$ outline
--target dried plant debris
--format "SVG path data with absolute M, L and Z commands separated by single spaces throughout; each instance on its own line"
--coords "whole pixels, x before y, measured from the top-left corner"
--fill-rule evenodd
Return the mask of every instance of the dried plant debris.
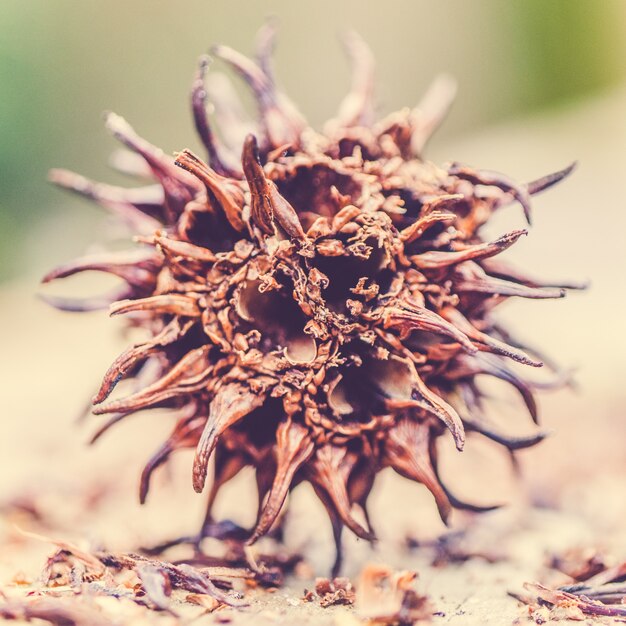
M 140 480 L 140 500 L 146 501 L 153 472 L 180 449 L 194 448 L 193 488 L 203 492 L 212 458 L 215 466 L 201 537 L 213 523 L 212 507 L 220 487 L 247 465 L 255 468 L 258 493 L 258 519 L 246 539 L 250 546 L 271 530 L 291 489 L 308 481 L 328 511 L 337 547 L 336 573 L 341 563 L 341 534 L 344 526 L 368 542 L 376 538 L 367 513 L 367 501 L 377 473 L 386 466 L 430 489 L 444 522 L 453 508 L 477 508 L 452 496 L 438 477 L 436 440 L 448 430 L 461 451 L 468 431 L 477 433 L 513 451 L 539 442 L 546 434 L 540 430 L 520 439 L 495 429 L 483 415 L 487 398 L 476 381 L 485 376 L 503 380 L 517 390 L 533 421 L 539 420 L 533 385 L 515 366 L 541 367 L 540 352 L 523 345 L 498 325 L 493 313 L 509 297 L 547 299 L 564 297 L 566 288 L 531 278 L 499 261 L 499 255 L 528 233 L 522 228 L 485 241 L 480 229 L 500 207 L 517 202 L 529 222 L 531 197 L 565 178 L 574 166 L 522 185 L 503 175 L 455 163 L 441 167 L 424 159 L 422 150 L 447 113 L 455 90 L 449 78 L 437 80 L 418 106 L 377 119 L 374 113 L 372 54 L 354 33 L 346 43 L 355 70 L 351 90 L 322 134 L 313 130 L 275 81 L 269 56 L 274 44 L 275 24 L 262 28 L 254 61 L 226 46 L 213 47 L 213 56 L 232 68 L 251 88 L 259 107 L 258 123 L 240 117 L 234 91 L 210 79 L 208 57 L 201 58 L 191 94 L 193 116 L 209 162 L 184 149 L 171 158 L 139 136 L 125 120 L 110 112 L 105 125 L 140 160 L 123 158 L 122 168 L 153 179 L 145 186 L 128 190 L 94 182 L 71 172 L 56 169 L 50 176 L 55 183 L 99 203 L 136 233 L 134 249 L 82 257 L 46 274 L 45 283 L 88 271 L 104 272 L 120 278 L 120 286 L 96 298 L 79 299 L 44 296 L 53 306 L 70 311 L 105 309 L 145 332 L 146 339 L 131 346 L 113 362 L 93 400 L 96 415 L 108 416 L 94 438 L 141 409 L 169 408 L 174 425 L 170 436 L 147 463 Z M 112 389 L 124 378 L 134 381 L 130 395 L 110 399 Z
M 356 610 L 358 615 L 373 624 L 390 624 L 405 625 L 430 623 L 434 612 L 433 606 L 428 598 L 417 593 L 414 588 L 414 583 L 417 576 L 415 572 L 407 571 L 394 572 L 390 567 L 375 565 L 367 565 L 361 573 L 357 587 L 356 598 Z
M 552 555 L 547 562 L 547 566 L 562 573 L 576 581 L 580 582 L 585 581 L 597 575 L 612 569 L 610 565 L 611 559 L 601 551 L 594 548 L 580 547 L 576 547 L 557 554 Z M 626 574 L 626 567 L 623 573 Z
M 171 563 L 129 553 L 113 553 L 100 550 L 84 550 L 74 544 L 20 531 L 25 536 L 56 545 L 57 549 L 47 560 L 37 584 L 15 581 L 13 587 L 24 587 L 20 595 L 4 596 L 5 601 L 0 603 L 0 615 L 8 619 L 41 619 L 56 624 L 110 624 L 111 611 L 103 610 L 102 599 L 111 598 L 122 603 L 114 607 L 127 619 L 133 616 L 132 605 L 178 617 L 181 610 L 188 606 L 200 607 L 200 612 L 209 612 L 228 607 L 246 607 L 242 591 L 235 589 L 235 583 L 244 588 L 250 583 L 256 584 L 256 574 L 248 568 L 222 566 L 196 567 L 183 563 Z
M 524 588 L 526 593 L 510 593 L 516 598 L 531 607 L 531 615 L 537 614 L 533 619 L 543 619 L 546 615 L 551 619 L 564 618 L 580 620 L 587 616 L 596 616 L 626 618 L 626 562 L 610 565 L 606 565 L 606 559 L 594 551 L 589 550 L 575 549 L 560 557 L 553 557 L 552 562 L 556 568 L 574 579 L 572 583 L 553 588 L 537 583 L 525 583 Z M 576 564 L 576 555 L 581 557 Z
M 407 624 L 430 623 L 433 613 L 432 605 L 426 596 L 418 595 L 414 588 L 415 572 L 406 571 L 394 572 L 390 567 L 370 564 L 365 567 L 360 574 L 356 589 L 348 578 L 338 577 L 333 579 L 317 578 L 315 584 L 315 591 L 305 590 L 304 597 L 305 602 L 318 602 L 321 607 L 325 608 L 342 605 L 355 607 L 356 615 L 364 621 L 353 619 L 354 623 L 379 624 L 394 624 L 403 625 Z
M 315 591 L 305 590 L 304 597 L 304 601 L 311 602 L 317 599 L 321 607 L 326 608 L 330 606 L 343 605 L 350 606 L 354 604 L 355 598 L 355 591 L 351 581 L 347 578 L 343 577 L 337 577 L 332 580 L 325 578 L 317 578 L 315 582 Z

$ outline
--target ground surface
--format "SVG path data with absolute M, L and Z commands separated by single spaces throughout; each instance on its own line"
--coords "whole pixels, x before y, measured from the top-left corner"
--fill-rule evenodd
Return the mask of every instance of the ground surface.
M 552 277 L 590 278 L 594 285 L 588 294 L 553 303 L 516 302 L 502 313 L 529 339 L 578 368 L 579 392 L 567 390 L 542 398 L 543 422 L 556 433 L 538 449 L 521 454 L 522 479 L 515 481 L 506 456 L 473 440 L 463 456 L 445 450 L 445 473 L 456 492 L 483 503 L 510 502 L 509 508 L 479 517 L 456 515 L 450 533 L 460 533 L 447 552 L 435 549 L 432 542 L 444 532 L 425 490 L 384 473 L 377 484 L 370 510 L 381 542 L 373 549 L 348 537 L 345 574 L 355 581 L 367 563 L 384 563 L 396 570 L 417 570 L 417 591 L 428 596 L 436 612 L 434 624 L 508 624 L 527 619 L 528 609 L 507 594 L 532 580 L 555 586 L 569 582 L 568 577 L 547 566 L 551 558 L 569 550 L 600 551 L 609 563 L 626 561 L 626 454 L 626 391 L 623 385 L 626 343 L 618 329 L 623 325 L 625 212 L 617 193 L 626 159 L 625 93 L 618 94 L 545 118 L 503 127 L 438 150 L 441 155 L 508 172 L 523 181 L 561 167 L 574 157 L 582 158 L 578 174 L 559 189 L 537 200 L 533 232 L 510 257 L 536 273 L 548 271 Z M 54 545 L 25 535 L 19 529 L 74 543 L 82 549 L 125 552 L 196 529 L 202 514 L 202 502 L 190 485 L 190 458 L 181 456 L 171 467 L 157 475 L 149 503 L 141 508 L 135 499 L 140 468 L 171 426 L 165 416 L 141 415 L 114 430 L 93 448 L 85 445 L 99 418 L 74 424 L 103 371 L 125 343 L 115 323 L 102 315 L 71 316 L 55 313 L 33 299 L 36 283 L 25 281 L 0 291 L 0 328 L 2 396 L 0 498 L 0 586 L 9 601 L 39 589 L 38 578 Z M 243 589 L 250 607 L 204 614 L 206 608 L 173 602 L 185 621 L 201 624 L 229 620 L 236 624 L 353 624 L 359 609 L 342 607 L 320 608 L 318 601 L 303 602 L 304 590 L 313 588 L 313 577 L 327 574 L 332 558 L 330 531 L 322 511 L 305 488 L 292 497 L 286 531 L 287 550 L 304 555 L 303 563 L 277 591 Z M 85 602 L 113 623 L 176 623 L 169 613 L 149 611 L 128 600 L 73 598 L 69 588 L 57 588 L 74 602 Z M 217 511 L 245 525 L 252 522 L 255 506 L 250 475 L 244 473 L 221 496 Z M 510 208 L 495 232 L 521 224 L 517 210 Z M 216 543 L 206 542 L 205 549 L 212 554 L 221 549 Z M 605 130 L 598 120 L 616 120 Z M 528 428 L 520 417 L 517 432 Z

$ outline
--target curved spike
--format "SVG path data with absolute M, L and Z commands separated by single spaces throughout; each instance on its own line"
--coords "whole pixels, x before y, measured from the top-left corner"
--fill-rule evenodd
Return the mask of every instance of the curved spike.
M 314 483 L 313 488 L 317 496 L 325 508 L 331 523 L 331 527 L 335 546 L 335 558 L 331 570 L 331 577 L 337 577 L 340 571 L 343 563 L 343 554 L 342 539 L 344 524 L 333 502 L 327 493 Z
M 137 135 L 133 128 L 121 117 L 113 113 L 107 113 L 104 118 L 107 129 L 111 131 L 116 138 L 129 148 L 140 154 L 146 161 L 161 184 L 165 195 L 165 204 L 174 217 L 181 214 L 185 206 L 202 188 L 195 179 L 176 168 L 173 160 L 162 151 Z
M 241 172 L 226 163 L 227 160 L 220 153 L 220 148 L 218 139 L 210 127 L 207 111 L 207 93 L 205 85 L 205 78 L 207 70 L 210 64 L 210 56 L 204 55 L 199 58 L 197 73 L 192 84 L 191 99 L 192 112 L 196 129 L 200 139 L 207 151 L 210 166 L 220 175 L 241 178 Z
M 315 456 L 307 470 L 307 477 L 312 483 L 327 494 L 342 522 L 359 537 L 369 541 L 375 541 L 376 538 L 372 531 L 364 528 L 355 520 L 351 513 L 351 503 L 348 494 L 347 485 L 350 474 L 358 459 L 344 447 L 327 444 L 316 450 Z
M 177 315 L 183 317 L 198 318 L 201 314 L 197 298 L 192 297 L 181 294 L 172 293 L 152 296 L 144 298 L 119 300 L 110 306 L 110 315 L 113 316 L 122 314 L 148 311 L 153 313 Z
M 239 153 L 245 137 L 251 132 L 255 132 L 255 124 L 249 119 L 237 93 L 228 77 L 224 74 L 219 72 L 210 72 L 206 78 L 205 84 L 209 100 L 213 106 L 215 119 L 224 143 L 234 153 Z
M 255 94 L 261 113 L 261 120 L 268 140 L 273 148 L 287 144 L 292 145 L 299 145 L 300 135 L 306 124 L 295 106 L 284 94 L 277 94 L 272 78 L 265 73 L 256 63 L 228 46 L 219 45 L 212 47 L 212 53 L 233 67 L 244 79 L 249 85 Z
M 150 234 L 162 227 L 161 222 L 153 216 L 162 214 L 164 200 L 163 189 L 160 185 L 152 185 L 144 187 L 127 189 L 96 182 L 83 176 L 65 169 L 51 169 L 48 174 L 48 180 L 54 184 L 95 202 L 117 216 L 132 229 L 135 234 L 146 235 Z
M 291 238 L 301 240 L 305 238 L 305 234 L 297 214 L 293 207 L 278 191 L 274 183 L 266 178 L 260 162 L 257 142 L 255 136 L 251 134 L 246 137 L 242 154 L 242 163 L 251 194 L 251 220 L 263 233 L 270 234 L 275 232 L 274 225 L 278 225 Z
M 486 170 L 476 170 L 458 163 L 453 163 L 448 169 L 449 174 L 470 182 L 473 184 L 492 186 L 512 195 L 518 201 L 522 207 L 528 224 L 531 224 L 531 203 L 530 194 L 526 186 L 517 183 L 508 177 L 500 173 Z
M 150 482 L 153 472 L 160 466 L 165 463 L 174 448 L 172 446 L 169 440 L 162 444 L 148 461 L 142 471 L 139 484 L 139 500 L 141 504 L 145 504 L 150 487 Z
M 211 250 L 203 246 L 199 246 L 185 241 L 171 238 L 161 234 L 157 234 L 151 239 L 152 243 L 160 248 L 164 252 L 176 257 L 182 257 L 186 260 L 197 261 L 204 263 L 213 263 L 217 261 L 217 258 Z
M 45 284 L 57 279 L 68 277 L 84 271 L 98 271 L 111 274 L 123 279 L 131 286 L 146 288 L 151 286 L 155 281 L 153 264 L 156 259 L 154 251 L 138 250 L 131 250 L 89 255 L 59 266 L 46 274 L 40 281 Z
M 190 320 L 181 326 L 179 318 L 175 318 L 164 327 L 162 331 L 148 341 L 131 347 L 118 356 L 104 375 L 100 388 L 92 400 L 93 405 L 99 404 L 107 398 L 121 379 L 141 361 L 147 358 L 164 347 L 173 343 L 183 337 L 192 326 L 194 322 Z
M 252 392 L 248 387 L 238 383 L 229 383 L 221 387 L 216 393 L 209 407 L 209 415 L 197 446 L 193 466 L 193 486 L 195 491 L 201 493 L 205 484 L 208 468 L 208 462 L 220 435 L 231 426 L 254 410 L 262 405 L 265 400 L 265 396 Z
M 256 40 L 256 59 L 259 67 L 271 83 L 274 84 L 273 70 L 271 61 L 275 46 L 279 22 L 276 16 L 270 16 L 266 20 L 257 33 Z
M 442 521 L 447 525 L 451 509 L 451 504 L 447 495 L 439 481 L 430 459 L 430 428 L 426 423 L 422 423 L 405 418 L 400 418 L 388 432 L 383 446 L 384 462 L 401 475 L 407 478 L 424 484 L 434 496 Z
M 342 126 L 366 126 L 371 125 L 374 115 L 373 99 L 374 91 L 374 76 L 375 66 L 374 57 L 369 47 L 361 37 L 354 31 L 349 31 L 344 38 L 344 43 L 352 64 L 352 83 L 350 91 L 340 104 L 337 119 Z
M 479 505 L 461 500 L 453 494 L 441 479 L 437 461 L 436 441 L 433 437 L 429 445 L 429 453 L 434 473 L 451 506 L 455 509 L 478 513 L 484 513 L 493 511 L 502 508 L 503 504 L 487 505 Z
M 452 323 L 464 333 L 473 340 L 481 343 L 491 351 L 496 354 L 510 358 L 518 362 L 535 367 L 543 367 L 543 362 L 533 359 L 524 352 L 476 329 L 466 317 L 457 309 L 453 307 L 446 307 L 441 310 L 442 316 Z
M 99 404 L 105 400 L 110 394 L 124 375 L 142 360 L 145 359 L 159 349 L 150 342 L 133 346 L 125 351 L 117 357 L 104 376 L 103 381 L 98 391 L 91 401 L 94 405 Z
M 263 453 L 260 452 L 254 465 L 256 469 L 255 474 L 258 498 L 257 509 L 257 514 L 255 524 L 255 528 L 260 521 L 266 496 L 270 492 L 276 473 L 276 467 L 274 450 L 274 446 L 268 446 Z
M 476 513 L 485 513 L 500 509 L 504 506 L 503 504 L 483 505 L 474 504 L 460 499 L 452 493 L 450 491 L 446 485 L 439 480 L 442 488 L 446 494 L 446 496 L 451 505 L 454 509 L 463 510 Z
M 488 272 L 490 276 L 522 284 L 528 287 L 541 288 L 553 288 L 571 290 L 583 290 L 589 287 L 589 282 L 542 281 L 527 275 L 503 261 L 501 259 L 489 258 L 481 261 L 482 268 Z
M 450 380 L 454 380 L 458 378 L 466 378 L 481 374 L 489 375 L 507 382 L 517 389 L 523 400 L 534 423 L 538 424 L 538 411 L 536 402 L 530 386 L 495 357 L 484 353 L 480 353 L 469 359 L 463 357 L 457 358 L 456 367 L 451 367 L 446 374 Z
M 426 230 L 437 223 L 455 220 L 457 216 L 453 213 L 449 213 L 441 212 L 437 210 L 427 214 L 419 218 L 400 232 L 400 239 L 406 245 L 411 243 L 423 235 Z M 451 205 L 458 200 L 464 197 L 460 194 L 451 194 L 437 198 L 439 199 L 438 206 Z
M 111 416 L 102 426 L 98 428 L 88 441 L 89 445 L 93 445 L 113 426 L 118 423 L 126 417 L 130 415 L 130 413 L 116 413 Z
M 528 234 L 528 230 L 515 230 L 500 237 L 493 241 L 469 246 L 462 250 L 451 252 L 433 250 L 409 257 L 413 264 L 418 268 L 422 270 L 439 269 L 444 268 L 461 263 L 466 261 L 484 259 L 497 255 L 517 242 L 520 237 Z
M 49 295 L 47 294 L 38 294 L 38 298 L 50 305 L 60 310 L 72 312 L 80 312 L 95 311 L 109 308 L 111 304 L 119 300 L 128 298 L 133 296 L 134 291 L 129 285 L 122 285 L 103 295 L 84 298 L 69 298 Z
M 167 461 L 172 452 L 179 449 L 190 448 L 195 445 L 202 430 L 204 419 L 193 415 L 179 420 L 170 436 L 157 450 L 151 457 L 145 466 L 141 474 L 139 488 L 139 499 L 141 504 L 145 503 L 149 490 L 151 477 L 154 471 Z M 195 404 L 192 409 L 195 411 Z
M 551 434 L 547 431 L 541 431 L 527 436 L 509 437 L 503 434 L 497 432 L 478 421 L 467 417 L 462 417 L 463 421 L 467 429 L 472 430 L 505 447 L 510 450 L 518 450 L 527 448 L 535 445 L 543 440 Z
M 525 185 L 530 195 L 534 195 L 542 192 L 550 188 L 571 174 L 577 166 L 577 161 L 574 161 L 567 167 L 559 171 L 552 173 L 530 182 Z
M 494 295 L 522 297 L 532 299 L 556 299 L 565 297 L 567 291 L 563 288 L 540 288 L 528 287 L 524 285 L 492 277 L 483 273 L 472 276 L 457 276 L 453 278 L 454 288 L 457 292 L 465 292 L 482 293 Z
M 212 45 L 211 50 L 212 54 L 226 62 L 243 77 L 255 94 L 262 108 L 273 105 L 274 95 L 273 85 L 270 79 L 259 66 L 250 59 L 232 48 L 224 45 Z
M 456 447 L 459 451 L 463 451 L 465 440 L 465 434 L 463 425 L 461 419 L 453 407 L 436 394 L 429 389 L 416 372 L 415 373 L 416 390 L 425 402 L 419 402 L 419 406 L 430 413 L 434 415 L 444 423 L 453 435 Z
M 241 217 L 242 207 L 224 183 L 227 180 L 220 176 L 189 150 L 186 149 L 176 155 L 175 164 L 197 177 L 214 196 L 220 205 L 228 221 L 235 230 L 239 232 L 245 229 L 245 225 Z
M 308 428 L 288 418 L 279 424 L 276 433 L 276 444 L 275 448 L 276 462 L 276 472 L 269 495 L 264 505 L 258 522 L 251 536 L 247 542 L 248 546 L 255 543 L 260 537 L 267 533 L 276 519 L 282 507 L 296 472 L 310 457 L 314 450 L 314 443 Z
M 397 326 L 406 331 L 413 329 L 444 335 L 449 337 L 460 343 L 464 350 L 471 354 L 477 353 L 477 349 L 466 334 L 436 313 L 427 309 L 405 301 L 399 300 L 396 306 L 386 308 L 383 314 L 384 328 Z
M 411 112 L 412 126 L 411 147 L 414 154 L 421 156 L 427 143 L 445 119 L 454 101 L 457 91 L 456 81 L 448 75 L 442 74 L 433 81 L 420 102 Z
M 163 376 L 143 389 L 126 397 L 95 407 L 93 413 L 97 415 L 116 412 L 133 412 L 159 403 L 176 396 L 184 395 L 203 388 L 212 371 L 208 358 L 212 346 L 206 345 L 189 352 Z
M 218 443 L 215 450 L 214 474 L 207 501 L 206 511 L 203 523 L 203 529 L 212 522 L 212 509 L 216 498 L 222 486 L 233 478 L 245 467 L 249 464 L 249 460 L 244 455 L 236 453 L 230 450 L 223 449 Z

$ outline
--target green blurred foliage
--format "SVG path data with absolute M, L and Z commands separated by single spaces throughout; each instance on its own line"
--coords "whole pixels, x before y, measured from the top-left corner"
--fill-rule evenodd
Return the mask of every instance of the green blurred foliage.
M 381 113 L 416 102 L 431 78 L 443 70 L 458 76 L 461 98 L 444 133 L 470 132 L 489 122 L 569 100 L 623 79 L 626 6 L 621 0 L 471 0 L 390 0 L 383 4 L 354 0 L 285 0 L 248 2 L 243 0 L 188 0 L 181 2 L 158 0 L 1 0 L 0 15 L 0 280 L 53 264 L 80 252 L 90 240 L 99 239 L 102 222 L 98 209 L 46 185 L 46 170 L 54 166 L 67 167 L 95 178 L 129 184 L 107 167 L 107 156 L 116 145 L 103 131 L 100 116 L 106 108 L 124 115 L 143 135 L 169 152 L 184 147 L 199 149 L 191 128 L 187 96 L 197 57 L 214 42 L 223 42 L 249 53 L 256 29 L 267 15 L 277 15 L 282 23 L 276 63 L 281 82 L 316 126 L 331 115 L 348 85 L 349 73 L 337 35 L 354 27 L 369 42 L 377 58 L 379 73 L 379 98 Z

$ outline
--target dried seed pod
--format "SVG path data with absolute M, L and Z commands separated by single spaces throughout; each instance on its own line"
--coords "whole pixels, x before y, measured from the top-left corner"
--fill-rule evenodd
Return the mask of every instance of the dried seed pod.
M 559 298 L 565 289 L 543 285 L 493 260 L 528 231 L 513 231 L 493 241 L 483 241 L 480 228 L 500 206 L 517 200 L 530 220 L 530 198 L 570 174 L 571 167 L 523 186 L 502 175 L 455 164 L 443 169 L 423 159 L 422 150 L 448 110 L 455 88 L 450 79 L 439 79 L 419 106 L 374 122 L 372 56 L 364 42 L 352 33 L 347 43 L 355 74 L 351 91 L 322 135 L 310 128 L 290 100 L 278 89 L 268 61 L 276 29 L 271 24 L 261 31 L 256 62 L 224 46 L 213 53 L 234 68 L 250 86 L 258 102 L 260 121 L 255 135 L 227 101 L 215 102 L 216 117 L 228 126 L 216 135 L 206 105 L 212 90 L 204 87 L 208 58 L 201 58 L 191 95 L 193 114 L 209 163 L 185 149 L 172 159 L 139 137 L 122 118 L 109 113 L 106 126 L 144 161 L 156 184 L 135 190 L 116 189 L 65 171 L 54 170 L 51 180 L 102 204 L 136 230 L 139 252 L 83 258 L 48 273 L 45 282 L 89 270 L 112 273 L 124 282 L 114 293 L 85 301 L 49 300 L 62 309 L 87 310 L 112 305 L 111 312 L 147 330 L 152 338 L 125 351 L 110 368 L 94 401 L 94 413 L 112 415 L 96 436 L 134 412 L 157 406 L 171 409 L 175 425 L 171 436 L 148 462 L 141 481 L 141 500 L 146 499 L 151 473 L 180 448 L 196 448 L 192 483 L 198 493 L 204 489 L 210 457 L 216 456 L 216 477 L 209 496 L 209 511 L 219 487 L 247 465 L 256 468 L 259 503 L 257 523 L 249 534 L 249 544 L 266 534 L 276 522 L 290 489 L 308 480 L 330 514 L 340 564 L 343 525 L 365 539 L 374 540 L 365 504 L 378 471 L 387 466 L 430 489 L 444 521 L 454 507 L 481 510 L 451 496 L 438 477 L 436 439 L 449 429 L 459 450 L 463 449 L 466 428 L 512 450 L 532 445 L 546 436 L 512 437 L 493 429 L 480 413 L 484 399 L 474 381 L 478 375 L 492 376 L 511 384 L 521 395 L 533 420 L 538 420 L 533 388 L 510 364 L 541 366 L 533 350 L 527 355 L 494 320 L 494 308 L 509 297 Z M 119 379 L 132 376 L 138 382 L 130 396 L 107 400 Z M 232 90 L 220 89 L 214 96 L 226 98 Z

